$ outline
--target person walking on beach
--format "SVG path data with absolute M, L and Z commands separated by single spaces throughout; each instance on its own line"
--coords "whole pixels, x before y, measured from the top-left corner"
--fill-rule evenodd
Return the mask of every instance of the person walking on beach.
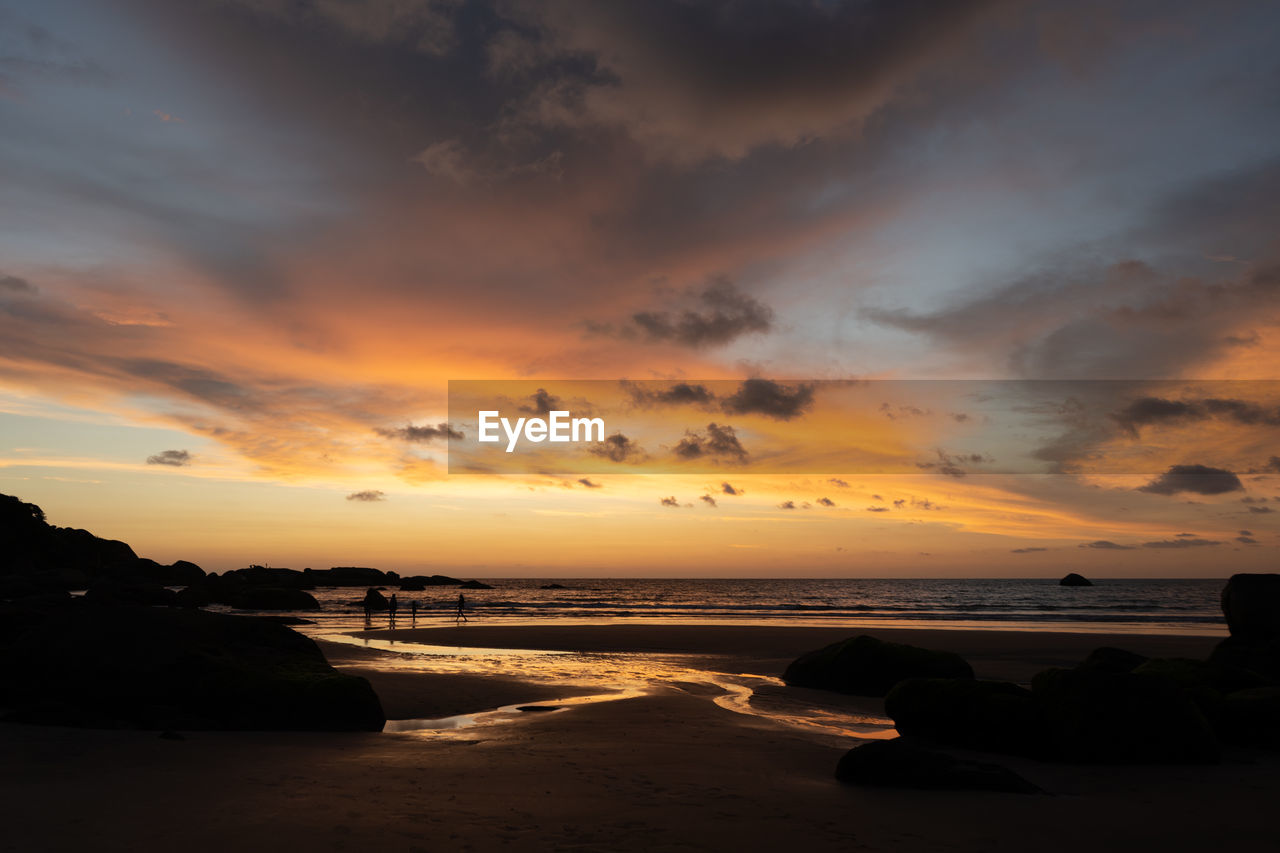
M 415 599 L 410 601 L 411 617 L 411 626 L 416 627 L 416 615 L 419 605 L 419 601 Z
M 397 613 L 398 603 L 397 595 L 394 592 L 389 601 L 389 621 L 391 625 L 394 625 Z
M 460 592 L 458 599 L 455 620 L 455 624 L 464 623 L 469 621 L 464 611 L 465 609 L 465 600 L 464 595 Z

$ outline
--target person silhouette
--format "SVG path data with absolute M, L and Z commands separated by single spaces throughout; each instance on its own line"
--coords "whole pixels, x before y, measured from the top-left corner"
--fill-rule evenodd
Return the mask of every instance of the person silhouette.
M 465 600 L 464 596 L 461 592 L 458 597 L 457 607 L 455 617 L 455 624 L 468 622 L 469 621 L 465 613 Z
M 398 605 L 397 595 L 394 592 L 389 601 L 389 620 L 390 624 L 394 625 L 396 617 Z
M 411 626 L 416 626 L 416 616 L 419 605 L 419 601 L 415 599 L 410 601 L 411 617 Z

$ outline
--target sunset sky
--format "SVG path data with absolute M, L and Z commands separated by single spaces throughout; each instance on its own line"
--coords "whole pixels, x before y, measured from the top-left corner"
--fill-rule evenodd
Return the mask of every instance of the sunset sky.
M 1280 8 L 1273 2 L 563 2 L 542 0 L 0 0 L 0 491 L 43 505 L 52 522 L 128 541 L 140 555 L 222 571 L 254 563 L 293 567 L 347 565 L 486 576 L 1100 576 L 1209 577 L 1274 568 L 1280 537 L 1280 392 L 1265 380 L 1280 380 Z M 610 430 L 640 441 L 650 462 L 699 442 L 701 468 L 631 463 L 580 470 L 530 463 L 502 475 L 449 471 L 447 435 L 472 432 L 450 409 L 450 380 L 510 381 L 517 404 L 533 389 L 584 401 L 588 379 L 632 406 Z M 899 380 L 1131 380 L 1085 420 L 1064 394 L 1043 436 L 990 428 L 942 383 L 916 401 L 892 396 Z M 880 452 L 880 467 L 823 456 L 835 435 Z M 626 390 L 683 385 L 713 396 L 674 405 Z M 1004 470 L 1016 447 L 1044 468 Z M 829 389 L 884 388 L 854 404 Z M 713 444 L 726 425 L 745 451 Z

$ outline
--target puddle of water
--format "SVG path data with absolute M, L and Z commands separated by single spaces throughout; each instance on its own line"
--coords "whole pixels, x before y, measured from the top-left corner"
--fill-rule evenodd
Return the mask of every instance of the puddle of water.
M 508 723 L 523 717 L 536 716 L 541 717 L 564 712 L 574 707 L 589 704 L 614 701 L 645 695 L 648 691 L 639 689 L 628 689 L 608 693 L 573 697 L 555 701 L 554 705 L 547 703 L 518 703 L 487 711 L 434 719 L 388 720 L 382 731 L 396 733 L 417 732 L 445 733 L 465 729 Z

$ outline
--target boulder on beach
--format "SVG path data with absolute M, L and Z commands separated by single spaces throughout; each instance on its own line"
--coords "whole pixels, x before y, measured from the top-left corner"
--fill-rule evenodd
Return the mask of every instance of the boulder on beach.
M 0 701 L 5 720 L 28 723 L 112 728 L 177 729 L 379 731 L 385 721 L 380 703 L 367 680 L 333 670 L 313 641 L 284 626 L 261 619 L 172 608 L 104 605 L 74 601 L 46 612 L 0 649 L 5 678 L 0 685 Z
M 836 778 L 843 783 L 864 786 L 928 789 L 979 790 L 1025 793 L 1041 793 L 1038 787 L 1007 768 L 997 764 L 961 760 L 942 752 L 926 749 L 901 738 L 891 740 L 873 741 L 850 750 L 840 759 L 835 772 Z
M 1066 575 L 1059 581 L 1059 585 L 1064 586 L 1084 587 L 1093 586 L 1091 581 L 1079 574 L 1074 572 Z
M 1033 677 L 1032 690 L 1045 720 L 1049 748 L 1056 759 L 1075 763 L 1214 763 L 1220 759 L 1220 747 L 1210 724 L 1194 700 L 1172 680 L 1160 675 L 1057 668 L 1044 671 Z
M 177 597 L 175 592 L 155 583 L 133 583 L 106 580 L 93 583 L 85 593 L 85 599 L 98 602 L 122 604 L 134 604 L 146 606 L 174 606 L 177 602 Z
M 380 612 L 389 610 L 389 602 L 385 595 L 377 589 L 369 587 L 361 603 L 363 607 L 367 610 Z
M 229 583 L 276 588 L 305 590 L 314 589 L 316 584 L 311 576 L 305 572 L 287 568 L 275 568 L 255 565 L 245 568 L 228 571 L 221 576 L 223 581 Z
M 1270 686 L 1240 690 L 1225 695 L 1216 710 L 1217 728 L 1224 740 L 1240 745 L 1280 746 L 1280 687 Z
M 1095 669 L 1108 672 L 1127 673 L 1132 671 L 1147 661 L 1147 657 L 1130 651 L 1114 647 L 1097 647 L 1075 668 L 1090 670 Z
M 374 586 L 399 582 L 399 575 L 394 572 L 386 572 L 370 567 L 342 566 L 323 570 L 307 569 L 303 572 L 314 585 L 327 587 L 336 586 Z
M 1012 683 L 969 679 L 908 679 L 897 684 L 886 696 L 884 709 L 901 735 L 919 737 L 941 744 L 1009 754 L 1041 756 L 1046 753 L 1044 721 L 1032 692 Z
M 783 674 L 783 679 L 788 685 L 829 690 L 848 694 L 868 696 L 883 696 L 899 682 L 909 678 L 973 678 L 972 668 L 963 658 L 953 653 L 929 650 L 905 644 L 886 642 L 867 635 L 860 635 L 805 654 L 791 663 Z
M 302 589 L 246 586 L 232 589 L 222 598 L 223 602 L 236 609 L 247 610 L 320 610 L 319 602 L 309 593 Z
M 1280 639 L 1280 574 L 1236 574 L 1231 577 L 1221 593 L 1221 605 L 1231 636 L 1250 642 L 1263 642 Z
M 422 591 L 429 587 L 440 586 L 459 586 L 464 582 L 459 579 L 436 574 L 429 576 L 411 576 L 400 579 L 399 590 L 404 591 Z
M 476 590 L 489 590 L 494 589 L 494 587 L 485 583 L 475 580 L 468 580 L 459 585 L 459 589 Z

